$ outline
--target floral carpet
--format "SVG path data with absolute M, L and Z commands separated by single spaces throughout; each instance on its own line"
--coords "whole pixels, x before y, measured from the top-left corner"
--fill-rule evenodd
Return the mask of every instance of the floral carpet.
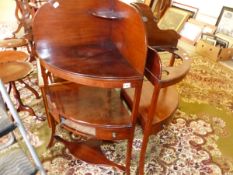
M 204 175 L 206 174 L 219 175 L 223 174 L 228 175 L 233 174 L 233 71 L 228 69 L 217 63 L 197 55 L 191 55 L 193 61 L 190 72 L 184 80 L 178 84 L 178 88 L 180 95 L 180 105 L 171 122 L 165 126 L 163 130 L 156 135 L 150 137 L 150 142 L 147 151 L 147 155 L 145 167 L 145 175 Z M 124 174 L 122 171 L 108 166 L 88 164 L 72 156 L 62 143 L 57 142 L 54 146 L 49 149 L 46 148 L 50 135 L 50 129 L 48 128 L 47 121 L 42 122 L 24 112 L 20 112 L 21 118 L 27 130 L 29 138 L 36 149 L 46 170 L 49 175 L 106 175 L 104 174 L 113 175 Z M 126 141 L 122 141 L 112 144 L 106 143 L 101 146 L 102 151 L 109 159 L 124 165 L 126 146 Z M 37 99 L 27 90 L 21 84 L 17 84 L 19 89 L 24 103 L 30 105 L 38 116 L 45 116 L 45 113 L 42 99 Z M 133 146 L 133 152 L 131 162 L 131 174 L 137 174 L 140 148 L 142 141 L 142 132 L 140 126 L 137 126 Z M 37 86 L 36 67 L 28 83 L 40 92 Z M 58 126 L 56 133 L 64 138 L 71 139 L 69 133 Z

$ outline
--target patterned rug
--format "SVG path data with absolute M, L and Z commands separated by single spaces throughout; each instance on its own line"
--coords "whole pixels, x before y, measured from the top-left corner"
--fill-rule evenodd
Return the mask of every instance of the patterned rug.
M 180 105 L 170 124 L 166 125 L 163 130 L 156 135 L 150 137 L 150 142 L 147 151 L 147 155 L 145 169 L 147 175 L 166 175 L 170 174 L 175 175 L 202 175 L 206 174 L 219 175 L 223 174 L 228 175 L 233 174 L 233 76 L 233 71 L 228 69 L 217 63 L 197 55 L 192 55 L 193 61 L 190 72 L 184 80 L 178 84 L 178 88 L 180 95 Z M 45 168 L 49 175 L 116 175 L 124 174 L 122 171 L 108 166 L 88 164 L 72 156 L 63 144 L 57 142 L 51 149 L 46 149 L 50 135 L 50 131 L 46 122 L 37 121 L 34 117 L 30 116 L 25 112 L 20 112 L 21 118 L 28 132 L 28 136 L 36 149 Z M 124 164 L 126 147 L 126 141 L 121 141 L 113 144 L 103 144 L 101 148 L 103 152 L 109 159 L 119 163 Z M 25 90 L 21 84 L 17 84 L 24 103 L 30 105 L 40 117 L 45 115 L 42 99 L 36 99 L 29 91 Z M 131 166 L 131 174 L 137 174 L 139 154 L 142 141 L 142 132 L 140 126 L 136 127 Z M 35 70 L 31 75 L 31 81 L 27 82 L 40 92 L 39 88 L 35 85 L 37 84 L 36 67 Z M 64 138 L 71 139 L 69 133 L 58 126 L 56 133 Z M 0 143 L 5 141 L 1 138 Z

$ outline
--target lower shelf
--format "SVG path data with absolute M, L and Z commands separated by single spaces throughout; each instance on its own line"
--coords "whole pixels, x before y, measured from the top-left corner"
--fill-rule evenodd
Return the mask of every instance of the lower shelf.
M 75 156 L 75 157 L 84 161 L 88 163 L 95 164 L 107 165 L 111 166 L 116 167 L 121 170 L 125 171 L 125 166 L 121 165 L 118 164 L 106 158 L 100 148 L 101 144 L 102 143 L 96 140 L 90 140 L 86 141 L 78 142 L 67 141 L 58 136 L 54 136 L 56 140 L 63 143 L 69 150 L 71 154 Z
M 92 88 L 94 87 L 83 86 L 71 83 L 54 86 L 50 86 L 47 94 L 47 98 L 50 112 L 54 118 L 58 123 L 62 123 L 63 127 L 70 131 L 93 136 L 98 139 L 107 140 L 111 140 L 126 139 L 129 137 L 132 127 L 132 123 L 131 116 L 122 101 L 120 97 L 120 92 L 114 89 Z

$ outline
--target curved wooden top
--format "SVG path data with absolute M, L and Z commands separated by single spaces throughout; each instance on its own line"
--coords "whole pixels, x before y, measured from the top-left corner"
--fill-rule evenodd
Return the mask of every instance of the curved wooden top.
M 189 71 L 191 67 L 192 59 L 188 56 L 186 52 L 185 52 L 181 49 L 180 49 L 173 52 L 171 52 L 175 55 L 176 59 L 178 59 L 182 60 L 182 63 L 180 65 L 174 66 L 163 67 L 163 72 L 164 70 L 167 74 L 166 76 L 162 77 L 161 84 L 162 87 L 166 87 L 179 82 L 186 76 Z
M 9 83 L 9 82 L 18 80 L 23 78 L 30 74 L 33 70 L 33 67 L 31 63 L 25 62 L 7 62 L 5 63 L 0 63 L 0 77 L 4 83 Z
M 177 59 L 181 59 L 182 63 L 176 66 L 164 66 L 162 67 L 160 59 L 158 54 L 156 50 L 151 47 L 148 47 L 148 54 L 145 72 L 145 76 L 153 83 L 157 83 L 159 80 L 160 87 L 164 88 L 175 84 L 179 82 L 186 76 L 190 69 L 191 65 L 192 59 L 190 59 L 186 53 L 181 49 L 173 51 L 170 50 L 170 53 Z M 166 76 L 162 76 L 162 72 L 166 73 Z
M 29 56 L 27 53 L 20 51 L 9 50 L 5 51 L 0 51 L 0 63 L 10 62 L 15 61 L 24 61 L 28 60 Z
M 13 48 L 25 46 L 29 43 L 28 42 L 26 39 L 6 39 L 4 40 L 0 40 L 0 47 L 9 48 Z
M 80 84 L 109 87 L 117 86 L 122 87 L 123 83 L 130 82 L 132 87 L 139 80 L 141 81 L 143 77 L 147 47 L 146 36 L 144 26 L 140 16 L 134 8 L 118 0 L 68 0 L 59 2 L 58 8 L 54 8 L 52 4 L 48 3 L 41 7 L 36 14 L 33 25 L 33 34 L 36 45 L 36 50 L 38 55 L 41 59 L 42 66 L 46 67 L 50 71 L 55 75 Z M 110 13 L 111 10 L 115 13 Z

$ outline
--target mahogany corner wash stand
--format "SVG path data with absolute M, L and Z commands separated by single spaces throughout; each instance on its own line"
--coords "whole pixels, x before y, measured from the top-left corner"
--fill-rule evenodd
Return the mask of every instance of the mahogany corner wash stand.
M 33 25 L 33 34 L 39 59 L 39 64 L 41 68 L 42 80 L 41 88 L 46 109 L 49 125 L 52 131 L 52 135 L 49 146 L 52 146 L 56 126 L 59 122 L 66 129 L 72 133 L 91 137 L 100 140 L 128 140 L 125 166 L 119 165 L 108 160 L 93 146 L 82 142 L 70 144 L 69 142 L 62 140 L 75 156 L 88 162 L 101 164 L 106 163 L 126 171 L 130 175 L 130 163 L 132 148 L 132 144 L 142 85 L 147 49 L 146 35 L 143 23 L 140 16 L 133 7 L 117 0 L 65 0 L 46 4 L 39 9 L 35 17 Z M 132 111 L 130 114 L 122 103 L 119 90 L 125 88 L 133 88 L 135 92 Z M 62 138 L 55 137 L 60 140 Z

